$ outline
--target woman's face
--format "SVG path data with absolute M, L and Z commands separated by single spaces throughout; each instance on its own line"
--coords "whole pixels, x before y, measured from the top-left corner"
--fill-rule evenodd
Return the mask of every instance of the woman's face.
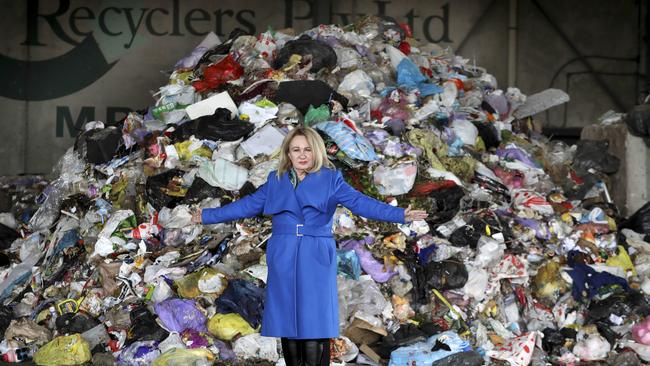
M 304 171 L 308 170 L 312 168 L 314 163 L 313 158 L 313 154 L 311 146 L 309 145 L 305 136 L 297 135 L 291 141 L 289 147 L 289 157 L 292 163 L 293 168 L 297 171 Z

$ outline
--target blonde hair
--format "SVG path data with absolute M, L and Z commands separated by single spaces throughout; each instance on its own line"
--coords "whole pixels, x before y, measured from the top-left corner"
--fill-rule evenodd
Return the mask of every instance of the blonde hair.
M 286 172 L 292 168 L 292 164 L 289 156 L 290 144 L 294 137 L 299 136 L 304 136 L 312 150 L 314 165 L 307 171 L 311 173 L 319 171 L 324 166 L 334 170 L 334 166 L 328 159 L 324 142 L 318 132 L 312 128 L 308 127 L 297 127 L 288 133 L 284 139 L 282 144 L 279 164 L 277 172 L 278 179 Z

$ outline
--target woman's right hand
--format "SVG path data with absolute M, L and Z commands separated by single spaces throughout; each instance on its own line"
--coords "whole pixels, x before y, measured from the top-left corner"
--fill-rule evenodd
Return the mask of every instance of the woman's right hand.
M 191 222 L 195 224 L 201 224 L 202 222 L 202 209 L 200 208 L 196 210 L 192 213 L 192 215 Z

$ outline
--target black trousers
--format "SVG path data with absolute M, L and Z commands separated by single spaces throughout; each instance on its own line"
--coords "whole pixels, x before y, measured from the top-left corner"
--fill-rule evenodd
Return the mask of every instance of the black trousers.
M 282 349 L 287 366 L 330 366 L 330 342 L 329 338 L 321 339 L 295 339 L 281 338 Z

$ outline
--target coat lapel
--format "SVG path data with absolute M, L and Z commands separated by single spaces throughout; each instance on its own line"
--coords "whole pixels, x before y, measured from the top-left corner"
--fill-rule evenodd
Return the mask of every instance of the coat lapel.
M 277 214 L 283 211 L 289 211 L 295 214 L 299 219 L 303 218 L 301 207 L 296 198 L 296 192 L 290 180 L 288 172 L 286 172 L 278 179 L 274 177 L 268 193 L 269 195 L 266 200 L 264 214 L 271 215 Z

